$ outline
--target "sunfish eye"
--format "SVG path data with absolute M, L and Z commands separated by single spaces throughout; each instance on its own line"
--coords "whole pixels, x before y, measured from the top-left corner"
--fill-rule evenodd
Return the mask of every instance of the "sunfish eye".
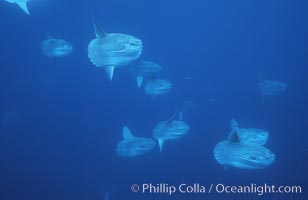
M 69 45 L 65 44 L 64 46 L 63 44 L 61 48 L 64 49 L 68 49 L 69 47 Z
M 250 156 L 250 160 L 257 160 L 257 157 L 255 156 Z
M 139 42 L 137 41 L 132 41 L 131 40 L 130 45 L 134 46 L 138 46 L 139 44 Z

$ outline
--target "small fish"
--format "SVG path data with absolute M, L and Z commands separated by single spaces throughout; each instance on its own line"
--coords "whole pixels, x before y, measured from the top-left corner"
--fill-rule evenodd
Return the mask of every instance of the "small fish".
M 158 95 L 161 95 L 167 93 L 172 89 L 172 85 L 169 81 L 161 79 L 156 79 L 154 80 L 148 81 L 145 86 L 145 92 L 146 94 L 154 97 Z
M 97 67 L 103 67 L 107 74 L 110 82 L 113 78 L 114 69 L 118 67 L 125 66 L 138 59 L 141 55 L 143 46 L 141 40 L 133 36 L 125 34 L 119 33 L 108 33 L 104 32 L 102 28 L 93 20 L 94 27 L 96 38 L 91 40 L 88 46 L 88 56 L 91 62 Z
M 137 137 L 133 136 L 133 135 L 129 129 L 125 126 L 124 128 L 123 126 L 123 140 L 118 143 L 116 151 L 117 155 L 121 157 L 133 157 L 141 155 L 148 153 L 154 149 L 156 145 L 156 142 L 152 139 L 151 138 Z
M 62 39 L 49 38 L 49 39 L 43 41 L 41 46 L 43 54 L 49 57 L 54 58 L 59 57 L 63 57 L 71 53 L 73 49 L 73 46 L 68 42 Z
M 10 3 L 14 3 L 12 4 L 16 3 L 26 14 L 30 15 L 30 13 L 27 6 L 27 3 L 31 1 L 32 0 L 4 0 Z

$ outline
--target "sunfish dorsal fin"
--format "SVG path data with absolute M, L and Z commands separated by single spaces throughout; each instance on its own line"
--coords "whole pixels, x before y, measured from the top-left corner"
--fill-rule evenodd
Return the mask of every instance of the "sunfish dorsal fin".
M 142 84 L 143 80 L 143 76 L 141 75 L 137 75 L 137 78 L 136 79 L 138 88 L 140 88 Z
M 169 119 L 164 122 L 169 123 L 173 121 L 174 119 L 175 121 L 175 119 L 178 114 L 179 113 L 174 113 Z
M 162 153 L 162 151 L 164 140 L 160 139 L 158 141 L 159 145 L 160 153 Z
M 30 15 L 30 13 L 27 6 L 27 2 L 16 2 L 16 3 L 23 11 L 29 15 Z
M 97 38 L 102 38 L 106 36 L 106 34 L 101 27 L 96 21 L 93 17 L 92 20 L 94 28 L 95 34 Z
M 123 138 L 125 139 L 129 139 L 134 138 L 133 134 L 131 132 L 128 127 L 124 126 L 123 129 Z
M 232 118 L 230 121 L 230 125 L 232 130 L 238 130 L 239 126 L 238 122 L 234 119 Z
M 231 131 L 228 138 L 229 142 L 234 143 L 239 143 L 240 141 L 239 136 L 237 130 L 233 130 L 235 129 L 231 130 Z
M 106 66 L 105 70 L 110 81 L 112 81 L 113 77 L 114 70 L 115 66 Z

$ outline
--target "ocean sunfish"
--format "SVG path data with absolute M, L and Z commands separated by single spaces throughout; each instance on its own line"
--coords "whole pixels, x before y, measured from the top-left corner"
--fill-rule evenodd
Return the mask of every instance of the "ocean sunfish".
M 262 95 L 265 96 L 278 95 L 280 94 L 287 89 L 287 84 L 286 84 L 282 82 L 266 80 L 265 80 L 258 82 L 258 87 Z
M 162 68 L 161 65 L 155 63 L 150 61 L 140 60 L 138 60 L 138 61 L 134 63 L 133 68 L 134 71 L 137 75 L 136 79 L 138 88 L 140 88 L 142 84 L 145 77 L 150 77 L 154 75 L 160 71 L 161 71 Z
M 274 96 L 279 95 L 284 92 L 287 88 L 287 84 L 282 82 L 266 80 L 265 80 L 258 82 L 258 88 L 260 92 L 261 96 L 261 103 L 264 103 L 264 97 L 267 96 Z
M 107 74 L 110 81 L 111 81 L 113 77 L 114 69 L 118 67 L 125 66 L 136 60 L 140 57 L 143 48 L 141 40 L 133 36 L 125 34 L 119 33 L 108 33 L 104 32 L 102 28 L 93 20 L 94 27 L 96 38 L 91 40 L 88 46 L 88 56 L 90 60 L 96 67 L 100 67 L 104 68 Z
M 266 144 L 266 143 L 268 139 L 268 135 L 269 135 L 267 131 L 262 129 L 252 128 L 240 128 L 238 123 L 237 123 L 235 119 L 231 119 L 230 123 L 231 125 L 231 131 L 235 131 L 238 135 L 239 139 L 242 143 L 251 144 L 262 145 Z
M 250 144 L 242 143 L 239 139 L 239 135 L 235 132 L 230 132 L 229 139 L 218 143 L 214 149 L 214 156 L 217 162 L 222 165 L 226 166 L 230 166 L 242 169 L 262 169 L 267 167 L 273 163 L 275 159 L 275 154 L 268 149 L 263 146 L 254 144 Z
M 171 119 L 172 120 L 169 120 L 161 122 L 154 127 L 153 132 L 153 137 L 157 140 L 159 144 L 160 152 L 162 152 L 163 145 L 165 141 L 170 140 L 175 140 L 183 137 L 190 129 L 189 125 L 188 125 L 184 122 L 179 120 L 175 120 Z
M 127 127 L 123 127 L 123 140 L 118 143 L 116 150 L 117 155 L 121 157 L 133 157 L 141 155 L 148 153 L 154 149 L 156 145 L 156 143 L 153 139 L 149 138 L 139 137 L 135 137 Z
M 49 39 L 43 41 L 41 45 L 41 47 L 43 54 L 49 57 L 54 58 L 59 57 L 63 57 L 71 53 L 73 49 L 73 46 L 68 42 L 62 39 L 49 38 Z
M 157 97 L 155 96 L 165 94 L 167 93 L 171 90 L 173 86 L 172 85 L 169 81 L 161 79 L 156 79 L 147 82 L 144 89 L 146 94 L 151 96 L 153 97 Z

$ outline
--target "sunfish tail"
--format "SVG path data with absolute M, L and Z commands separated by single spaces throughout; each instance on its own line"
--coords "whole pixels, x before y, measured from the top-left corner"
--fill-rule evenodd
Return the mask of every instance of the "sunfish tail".
M 107 75 L 109 80 L 112 81 L 113 77 L 114 71 L 115 66 L 107 66 L 105 69 Z
M 159 144 L 160 153 L 162 153 L 162 151 L 164 140 L 160 139 L 158 140 Z
M 143 80 L 143 76 L 141 75 L 137 75 L 136 79 L 138 88 L 142 88 L 141 87 Z

